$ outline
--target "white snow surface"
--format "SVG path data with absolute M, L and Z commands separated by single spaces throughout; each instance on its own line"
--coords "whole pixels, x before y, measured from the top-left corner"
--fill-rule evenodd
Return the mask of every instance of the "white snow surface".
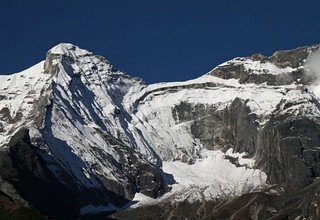
M 60 55 L 64 55 L 68 56 L 77 57 L 88 55 L 91 55 L 92 53 L 86 50 L 82 49 L 77 46 L 73 45 L 69 43 L 60 43 L 48 51 L 48 53 Z
M 18 73 L 11 75 L 0 75 L 0 130 L 2 126 L 5 130 L 0 133 L 0 146 L 6 145 L 12 133 L 15 133 L 16 129 L 22 127 L 22 126 L 29 127 L 32 120 L 30 115 L 34 107 L 34 102 L 40 98 L 42 90 L 50 86 L 50 82 L 51 74 L 44 74 L 43 71 L 44 61 L 42 61 L 28 69 Z M 2 112 L 4 109 L 9 109 L 9 117 Z M 11 122 L 16 118 L 16 122 Z
M 297 104 L 285 109 L 284 104 L 277 109 L 280 113 L 305 114 L 313 118 L 320 116 L 318 108 L 309 101 L 313 99 L 312 93 L 306 93 L 296 85 L 274 86 L 251 84 L 241 84 L 235 79 L 228 80 L 208 75 L 184 82 L 160 83 L 145 85 L 141 79 L 129 76 L 121 71 L 116 71 L 108 61 L 87 51 L 70 44 L 59 44 L 48 52 L 56 55 L 53 64 L 59 66 L 59 72 L 53 76 L 43 73 L 44 61 L 23 72 L 8 76 L 0 76 L 0 127 L 7 128 L 0 133 L 0 145 L 6 144 L 15 128 L 23 126 L 32 127 L 32 118 L 28 117 L 33 107 L 32 102 L 40 98 L 40 90 L 50 90 L 51 106 L 45 119 L 46 126 L 41 132 L 50 147 L 50 155 L 58 159 L 77 179 L 79 184 L 89 187 L 100 187 L 95 175 L 104 176 L 120 184 L 127 184 L 112 163 L 102 159 L 98 152 L 101 151 L 118 161 L 120 157 L 110 144 L 99 134 L 101 132 L 110 134 L 143 154 L 146 160 L 154 164 L 161 165 L 164 172 L 172 175 L 176 183 L 172 185 L 172 190 L 160 199 L 173 198 L 177 201 L 187 198 L 188 200 L 204 198 L 209 199 L 225 196 L 230 196 L 260 189 L 266 186 L 266 175 L 261 171 L 254 168 L 254 159 L 243 158 L 245 154 L 237 154 L 229 150 L 225 154 L 219 150 L 209 152 L 199 140 L 195 139 L 191 133 L 191 122 L 181 122 L 173 118 L 172 109 L 183 102 L 213 106 L 221 110 L 230 105 L 233 100 L 238 97 L 245 101 L 252 113 L 257 114 L 261 128 L 277 108 L 278 103 L 294 102 Z M 247 67 L 256 71 L 264 69 L 272 74 L 279 74 L 293 69 L 280 69 L 269 63 L 257 63 L 252 61 L 237 59 L 230 62 L 244 62 Z M 22 118 L 13 124 L 2 118 L 1 111 L 5 106 L 9 108 L 12 119 L 21 111 Z M 135 199 L 140 201 L 138 205 L 158 201 L 137 194 Z M 227 160 L 224 155 L 238 157 L 241 167 L 237 167 Z M 181 163 L 182 157 L 188 157 L 193 164 Z M 68 62 L 63 61 L 63 57 L 70 57 Z M 36 128 L 31 131 L 38 134 Z M 95 208 L 87 207 L 89 211 Z M 51 166 L 53 173 L 55 168 Z
M 209 200 L 220 198 L 228 198 L 246 193 L 260 190 L 267 186 L 266 181 L 267 177 L 266 174 L 257 169 L 245 167 L 237 167 L 224 158 L 226 154 L 219 150 L 214 151 L 203 151 L 204 157 L 191 165 L 177 161 L 166 161 L 163 165 L 163 171 L 173 175 L 175 181 L 172 185 L 172 190 L 159 199 L 154 199 L 147 197 L 140 193 L 136 195 L 133 201 L 138 203 L 132 205 L 132 209 L 139 206 L 150 205 L 164 201 L 170 201 L 173 203 L 186 200 L 190 202 L 196 201 Z M 228 149 L 228 154 L 238 158 L 241 161 L 240 164 L 245 165 L 252 163 L 253 159 L 248 159 L 242 158 L 245 154 L 232 154 L 232 149 Z

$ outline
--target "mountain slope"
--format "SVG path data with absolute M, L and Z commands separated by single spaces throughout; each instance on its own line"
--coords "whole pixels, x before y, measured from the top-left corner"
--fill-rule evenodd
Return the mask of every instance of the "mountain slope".
M 123 72 L 115 69 L 109 61 L 71 44 L 59 44 L 47 52 L 46 60 L 25 71 L 9 76 L 0 76 L 0 119 L 1 173 L 0 190 L 17 202 L 33 206 L 45 214 L 55 218 L 75 218 L 80 215 L 98 211 L 116 211 L 121 209 L 143 207 L 171 202 L 177 204 L 187 201 L 191 204 L 201 201 L 221 201 L 248 193 L 264 190 L 269 193 L 280 192 L 286 188 L 299 189 L 313 182 L 319 174 L 319 104 L 313 90 L 316 76 L 305 63 L 318 50 L 318 46 L 306 47 L 288 51 L 280 51 L 269 57 L 255 55 L 245 58 L 237 58 L 220 65 L 202 77 L 184 82 L 162 83 L 147 85 L 139 78 L 129 76 Z M 275 186 L 277 190 L 267 190 L 271 186 Z

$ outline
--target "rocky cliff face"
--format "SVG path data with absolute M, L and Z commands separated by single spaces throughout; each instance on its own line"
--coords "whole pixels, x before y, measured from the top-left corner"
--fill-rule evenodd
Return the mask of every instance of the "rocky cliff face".
M 290 100 L 285 97 L 277 104 L 268 121 L 258 132 L 250 129 L 248 133 L 252 135 L 252 148 L 244 150 L 248 152 L 253 150 L 256 152 L 257 166 L 261 167 L 268 175 L 270 182 L 278 184 L 290 185 L 292 187 L 299 187 L 308 185 L 319 175 L 318 166 L 319 160 L 318 158 L 319 152 L 318 148 L 319 144 L 319 123 L 317 115 L 312 111 L 319 108 L 319 101 L 313 96 L 312 91 L 309 97 L 308 87 L 316 78 L 316 74 L 311 74 L 305 64 L 310 55 L 319 49 L 318 45 L 313 47 L 306 47 L 288 51 L 280 51 L 276 52 L 270 57 L 265 57 L 261 55 L 254 55 L 249 58 L 244 58 L 236 59 L 214 69 L 210 74 L 225 78 L 237 78 L 241 84 L 251 83 L 260 84 L 265 83 L 268 85 L 280 85 L 297 84 L 297 89 L 302 89 L 301 100 Z M 269 65 L 275 65 L 270 72 L 266 67 Z M 246 137 L 247 135 L 242 133 L 240 137 Z M 251 146 L 247 142 L 244 146 Z M 248 125 L 244 128 L 251 128 Z M 278 70 L 278 74 L 274 73 Z
M 317 189 L 316 179 L 319 175 L 320 146 L 319 142 L 320 116 L 318 97 L 314 92 L 317 88 L 317 74 L 307 64 L 318 50 L 319 46 L 306 47 L 293 50 L 275 52 L 270 58 L 257 54 L 244 58 L 237 58 L 220 65 L 202 77 L 184 82 L 145 85 L 141 79 L 130 76 L 116 69 L 104 58 L 70 44 L 60 44 L 48 51 L 46 60 L 27 70 L 10 76 L 0 76 L 0 143 L 1 149 L 0 180 L 0 191 L 17 203 L 34 207 L 46 215 L 60 219 L 72 219 L 98 212 L 105 215 L 130 207 L 134 210 L 121 212 L 117 217 L 122 218 L 128 214 L 142 218 L 140 213 L 158 218 L 160 213 L 151 211 L 158 207 L 175 211 L 167 211 L 162 217 L 181 216 L 199 218 L 203 216 L 220 219 L 234 219 L 238 216 L 254 219 L 263 219 L 277 216 L 272 210 L 287 214 L 291 211 L 272 204 L 276 200 L 280 205 L 288 193 L 308 191 Z M 294 216 L 306 216 L 305 209 L 301 209 L 301 202 L 298 197 L 285 203 L 294 208 Z M 239 213 L 241 208 L 231 211 L 226 209 L 239 201 L 250 204 Z M 312 203 L 317 204 L 317 197 L 311 197 Z M 187 211 L 195 210 L 196 216 Z
M 234 78 L 239 80 L 241 84 L 250 83 L 260 84 L 265 83 L 268 85 L 288 85 L 294 83 L 308 84 L 314 79 L 314 75 L 305 73 L 305 63 L 310 56 L 312 54 L 319 50 L 319 45 L 315 46 L 298 48 L 293 50 L 281 51 L 277 51 L 271 57 L 266 57 L 260 54 L 255 54 L 247 58 L 236 58 L 223 64 L 212 70 L 209 74 L 227 79 Z

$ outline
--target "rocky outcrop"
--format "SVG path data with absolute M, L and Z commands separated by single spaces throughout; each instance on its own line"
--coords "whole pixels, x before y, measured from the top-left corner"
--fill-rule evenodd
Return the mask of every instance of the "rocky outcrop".
M 19 203 L 26 200 L 32 206 L 44 214 L 57 219 L 77 219 L 80 215 L 80 208 L 88 203 L 98 205 L 103 204 L 107 205 L 110 202 L 116 205 L 122 205 L 128 202 L 118 191 L 110 191 L 104 188 L 89 188 L 79 185 L 73 175 L 72 176 L 62 167 L 48 154 L 44 151 L 40 150 L 39 146 L 35 146 L 31 143 L 28 129 L 21 129 L 12 137 L 9 146 L 9 151 L 2 151 L 1 170 L 0 175 L 2 179 L 14 187 L 16 194 L 12 194 L 6 189 L 8 196 L 14 199 Z M 39 143 L 43 142 L 39 139 Z M 16 200 L 17 195 L 20 195 Z
M 320 45 L 316 45 L 312 47 L 301 47 L 296 49 L 288 50 L 283 50 L 277 51 L 270 57 L 267 60 L 273 63 L 277 66 L 281 68 L 291 67 L 293 68 L 297 68 L 303 65 L 306 60 L 310 54 L 311 53 L 318 50 Z
M 298 188 L 305 186 L 313 182 L 315 178 L 319 176 L 320 172 L 319 168 L 320 162 L 319 154 L 320 155 L 319 143 L 320 126 L 317 122 L 308 118 L 301 118 L 297 119 L 289 115 L 277 116 L 279 115 L 274 115 L 261 132 L 258 138 L 257 147 L 257 159 L 258 157 L 257 166 L 258 166 L 265 170 L 268 175 L 270 182 L 275 183 L 279 183 L 289 187 Z
M 108 204 L 109 201 L 113 204 L 123 205 L 128 202 L 118 185 L 105 177 L 101 176 L 101 184 L 106 188 L 96 189 L 92 189 L 79 185 L 71 175 L 44 151 L 40 150 L 39 146 L 32 145 L 30 139 L 28 129 L 21 129 L 11 138 L 8 151 L 1 151 L 1 160 L 0 173 L 1 179 L 9 184 L 8 187 L 14 186 L 13 190 L 5 190 L 10 198 L 12 198 L 21 205 L 24 201 L 25 205 L 30 205 L 46 215 L 58 219 L 76 219 L 80 214 L 80 208 L 88 204 Z M 105 137 L 112 143 L 118 147 L 118 150 L 122 152 L 122 164 L 115 164 L 127 177 L 132 184 L 128 186 L 132 191 L 133 196 L 137 191 L 141 192 L 151 197 L 155 198 L 163 194 L 167 189 L 159 170 L 147 162 L 141 163 L 142 158 L 137 158 L 137 153 L 132 149 L 126 147 L 118 141 L 111 137 Z M 1 184 L 2 191 L 6 185 Z M 40 139 L 38 143 L 44 143 Z M 124 150 L 129 150 L 130 154 Z
M 258 124 L 256 121 L 256 115 L 252 114 L 248 106 L 246 106 L 246 101 L 236 98 L 231 104 L 223 110 L 219 110 L 216 105 L 212 106 L 201 104 L 194 105 L 189 103 L 183 102 L 179 105 L 174 107 L 172 113 L 178 123 L 186 121 L 193 121 L 191 125 L 191 132 L 194 137 L 200 139 L 204 146 L 209 149 L 214 150 L 223 148 L 228 149 L 232 147 L 237 152 L 246 152 L 250 155 L 253 156 L 257 148 L 256 143 L 258 131 Z
M 118 172 L 121 173 L 123 180 L 126 179 L 129 184 L 123 187 L 104 176 L 98 176 L 101 180 L 105 187 L 116 194 L 132 199 L 136 192 L 140 192 L 150 197 L 155 198 L 163 195 L 167 191 L 171 189 L 167 187 L 161 174 L 162 173 L 161 169 L 155 166 L 144 159 L 142 154 L 129 147 L 109 134 L 102 133 L 101 131 L 98 131 L 109 144 L 113 148 L 117 151 L 120 157 L 120 163 L 118 163 L 109 156 L 97 148 L 97 150 L 101 156 L 101 159 L 105 160 L 109 160 L 113 161 L 113 165 L 118 168 Z
M 73 219 L 79 216 L 79 205 L 77 201 L 76 195 L 69 186 L 64 185 L 60 183 L 49 170 L 45 162 L 38 152 L 37 148 L 30 143 L 30 138 L 27 129 L 22 129 L 13 136 L 9 144 L 10 148 L 6 153 L 6 158 L 4 159 L 8 162 L 2 164 L 1 171 L 1 175 L 2 179 L 11 184 L 23 199 L 28 201 L 31 205 L 46 215 L 60 219 L 68 218 Z
M 284 50 L 275 52 L 272 56 L 266 57 L 260 54 L 255 54 L 247 58 L 236 58 L 230 61 L 223 65 L 217 67 L 212 70 L 209 74 L 215 76 L 220 77 L 224 79 L 239 79 L 239 82 L 243 84 L 250 83 L 260 84 L 265 83 L 268 85 L 288 85 L 294 83 L 298 83 L 307 84 L 314 80 L 313 75 L 305 74 L 303 65 L 310 55 L 319 49 L 319 45 L 311 47 L 304 47 L 291 50 Z M 279 68 L 283 70 L 283 73 L 277 74 L 272 74 L 267 68 L 263 68 L 256 70 L 252 69 L 256 64 L 257 61 L 259 65 L 267 63 L 272 64 Z M 252 67 L 246 67 L 245 63 L 253 64 Z M 290 71 L 285 71 L 286 68 L 290 68 Z

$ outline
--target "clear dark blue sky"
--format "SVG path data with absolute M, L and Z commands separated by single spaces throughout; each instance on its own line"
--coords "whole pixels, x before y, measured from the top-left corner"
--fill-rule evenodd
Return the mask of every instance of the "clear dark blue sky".
M 1 0 L 0 7 L 0 74 L 7 74 L 20 71 L 44 59 L 46 51 L 60 42 L 69 42 L 106 57 L 119 69 L 125 70 L 128 74 L 141 77 L 147 82 L 171 81 L 191 79 L 204 74 L 218 64 L 236 56 L 247 56 L 258 51 L 268 56 L 277 49 L 285 49 L 320 43 L 320 0 L 223 0 L 218 1 L 210 0 L 111 0 L 91 1 L 73 0 L 56 0 L 52 1 L 42 0 Z

